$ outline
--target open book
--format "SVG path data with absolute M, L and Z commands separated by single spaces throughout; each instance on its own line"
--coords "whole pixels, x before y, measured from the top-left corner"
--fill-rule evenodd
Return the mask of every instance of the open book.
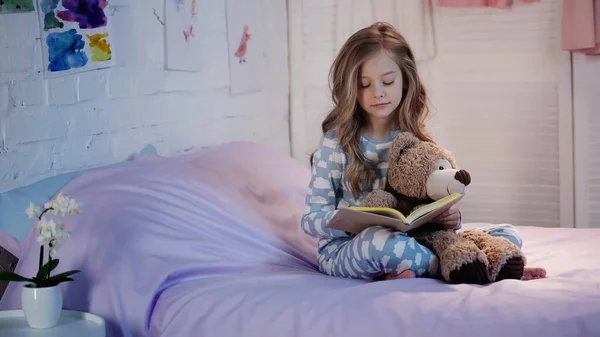
M 382 226 L 389 227 L 402 232 L 408 232 L 418 228 L 460 201 L 464 195 L 459 193 L 454 193 L 448 196 L 417 208 L 407 215 L 402 214 L 399 210 L 391 208 L 356 207 L 339 208 L 335 216 L 329 222 L 327 227 L 353 233 L 358 233 L 371 226 Z

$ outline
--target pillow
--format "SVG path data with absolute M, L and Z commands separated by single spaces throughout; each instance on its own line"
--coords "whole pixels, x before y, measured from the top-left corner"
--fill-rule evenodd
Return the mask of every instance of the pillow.
M 0 230 L 10 235 L 20 241 L 24 240 L 32 222 L 27 216 L 25 212 L 31 202 L 37 205 L 42 205 L 53 197 L 67 184 L 86 171 L 86 169 L 77 171 L 61 174 L 46 178 L 26 186 L 16 188 L 0 194 Z M 132 160 L 136 160 L 148 154 L 157 154 L 156 150 L 152 145 L 148 144 L 141 150 L 135 153 L 125 161 L 105 166 L 105 167 L 125 165 Z
M 18 262 L 18 258 L 9 251 L 0 246 L 0 272 L 13 272 Z M 0 281 L 0 299 L 1 299 L 9 282 L 7 281 Z
M 20 248 L 21 242 L 12 236 L 5 232 L 0 230 L 0 251 L 2 250 L 7 251 L 13 255 L 17 257 L 21 256 L 20 255 Z

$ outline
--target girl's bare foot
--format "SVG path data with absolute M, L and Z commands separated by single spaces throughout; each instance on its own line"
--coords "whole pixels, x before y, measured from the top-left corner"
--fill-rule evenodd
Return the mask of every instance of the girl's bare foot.
M 402 279 L 407 278 L 414 278 L 416 277 L 415 273 L 410 270 L 405 270 L 398 275 L 386 274 L 386 277 L 385 275 L 384 280 Z
M 525 266 L 523 275 L 522 280 L 530 280 L 534 279 L 545 278 L 546 276 L 546 270 L 543 268 L 530 267 L 526 267 Z

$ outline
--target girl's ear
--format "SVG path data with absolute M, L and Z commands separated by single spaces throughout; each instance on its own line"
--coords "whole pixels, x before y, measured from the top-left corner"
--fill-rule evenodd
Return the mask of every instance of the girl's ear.
M 418 144 L 421 141 L 415 135 L 410 132 L 400 132 L 393 141 L 389 153 L 390 163 L 397 161 L 404 151 Z

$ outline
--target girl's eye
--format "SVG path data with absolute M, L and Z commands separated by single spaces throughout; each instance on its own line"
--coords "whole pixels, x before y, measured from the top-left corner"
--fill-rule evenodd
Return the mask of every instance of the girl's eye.
M 391 85 L 395 82 L 393 81 L 389 82 L 386 83 L 385 81 L 383 84 L 386 85 Z
M 365 85 L 361 84 L 359 84 L 359 87 L 363 89 L 369 87 L 369 84 Z

